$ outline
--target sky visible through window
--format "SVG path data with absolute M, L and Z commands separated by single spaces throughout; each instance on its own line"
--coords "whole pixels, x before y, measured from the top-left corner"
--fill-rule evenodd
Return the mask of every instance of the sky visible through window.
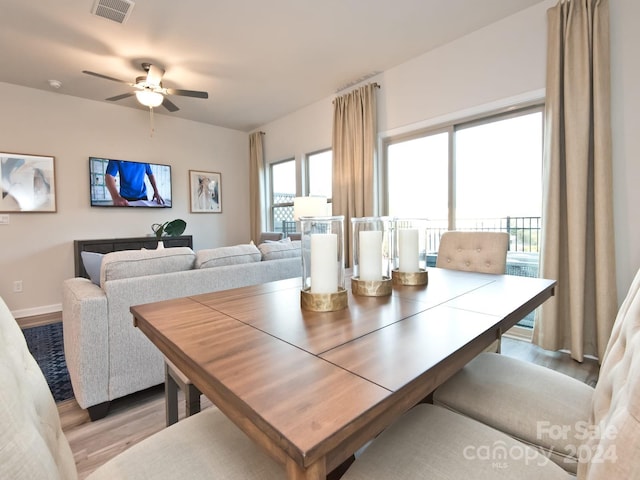
M 459 129 L 454 133 L 455 153 L 455 164 L 456 218 L 461 219 L 540 216 L 542 197 L 542 112 L 536 112 L 519 116 Z M 448 133 L 444 132 L 388 145 L 388 171 L 389 215 L 446 220 L 448 215 Z

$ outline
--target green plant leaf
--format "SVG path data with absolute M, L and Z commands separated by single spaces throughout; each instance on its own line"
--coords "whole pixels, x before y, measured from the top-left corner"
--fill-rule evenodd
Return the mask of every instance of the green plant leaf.
M 169 236 L 179 236 L 185 231 L 186 227 L 186 222 L 181 219 L 175 219 L 175 220 L 168 222 L 164 226 L 164 232 Z

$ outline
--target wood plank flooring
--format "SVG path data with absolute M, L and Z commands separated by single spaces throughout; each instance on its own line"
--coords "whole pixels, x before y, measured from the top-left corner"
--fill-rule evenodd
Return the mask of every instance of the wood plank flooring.
M 112 402 L 109 414 L 103 419 L 90 423 L 87 413 L 78 406 L 74 399 L 58 404 L 64 431 L 69 441 L 78 467 L 79 477 L 82 480 L 99 466 L 114 456 L 143 439 L 165 428 L 165 408 L 163 387 L 159 386 Z M 581 364 L 573 360 L 565 353 L 546 351 L 525 341 L 503 337 L 502 354 L 508 355 L 555 369 L 593 386 L 596 384 L 599 367 L 595 360 L 587 359 Z M 184 399 L 180 391 L 179 396 L 180 418 L 184 416 Z M 202 409 L 211 406 L 211 402 L 202 396 Z

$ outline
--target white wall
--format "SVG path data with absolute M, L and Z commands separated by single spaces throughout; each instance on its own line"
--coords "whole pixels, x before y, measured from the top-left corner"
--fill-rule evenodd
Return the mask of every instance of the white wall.
M 243 132 L 172 118 L 166 115 L 155 115 L 155 134 L 151 138 L 149 113 L 145 111 L 0 83 L 0 151 L 55 156 L 57 213 L 10 213 L 10 225 L 0 225 L 0 295 L 18 317 L 60 310 L 62 280 L 73 276 L 73 239 L 81 239 L 144 236 L 152 233 L 150 224 L 182 217 L 187 223 L 185 234 L 193 235 L 195 249 L 249 242 L 248 183 L 248 135 Z M 168 164 L 172 166 L 173 208 L 159 210 L 107 209 L 89 206 L 88 156 L 96 156 Z M 222 176 L 222 214 L 190 214 L 188 175 L 189 169 L 220 172 Z M 23 280 L 23 293 L 13 293 L 13 280 Z
M 555 4 L 556 0 L 548 0 L 526 10 L 382 73 L 368 81 L 377 81 L 381 86 L 378 97 L 378 129 L 381 137 L 427 126 L 504 106 L 511 101 L 533 99 L 544 94 L 546 63 L 546 10 Z M 620 301 L 625 294 L 640 263 L 640 224 L 633 213 L 640 203 L 640 162 L 636 159 L 640 148 L 640 105 L 638 83 L 640 76 L 640 60 L 633 48 L 640 43 L 640 32 L 635 24 L 640 15 L 640 3 L 635 0 L 611 0 L 612 88 L 612 112 L 616 242 L 616 265 Z M 332 96 L 260 128 L 265 132 L 265 153 L 268 163 L 295 156 L 299 164 L 306 153 L 331 146 Z

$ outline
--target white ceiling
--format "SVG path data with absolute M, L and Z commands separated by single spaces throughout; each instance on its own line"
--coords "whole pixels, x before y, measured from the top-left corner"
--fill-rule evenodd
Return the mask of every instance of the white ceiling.
M 94 0 L 0 0 L 0 81 L 50 91 L 48 79 L 56 79 L 63 83 L 58 93 L 96 100 L 100 100 L 130 91 L 127 85 L 82 74 L 82 70 L 89 70 L 130 82 L 144 73 L 139 65 L 144 60 L 165 67 L 164 87 L 209 91 L 208 100 L 175 96 L 169 97 L 181 110 L 169 114 L 162 106 L 155 110 L 159 113 L 239 130 L 248 131 L 328 96 L 374 73 L 384 71 L 443 44 L 542 1 L 536 0 L 276 0 L 137 0 L 127 23 L 121 24 L 90 14 Z M 116 103 L 126 107 L 143 108 L 131 97 Z

